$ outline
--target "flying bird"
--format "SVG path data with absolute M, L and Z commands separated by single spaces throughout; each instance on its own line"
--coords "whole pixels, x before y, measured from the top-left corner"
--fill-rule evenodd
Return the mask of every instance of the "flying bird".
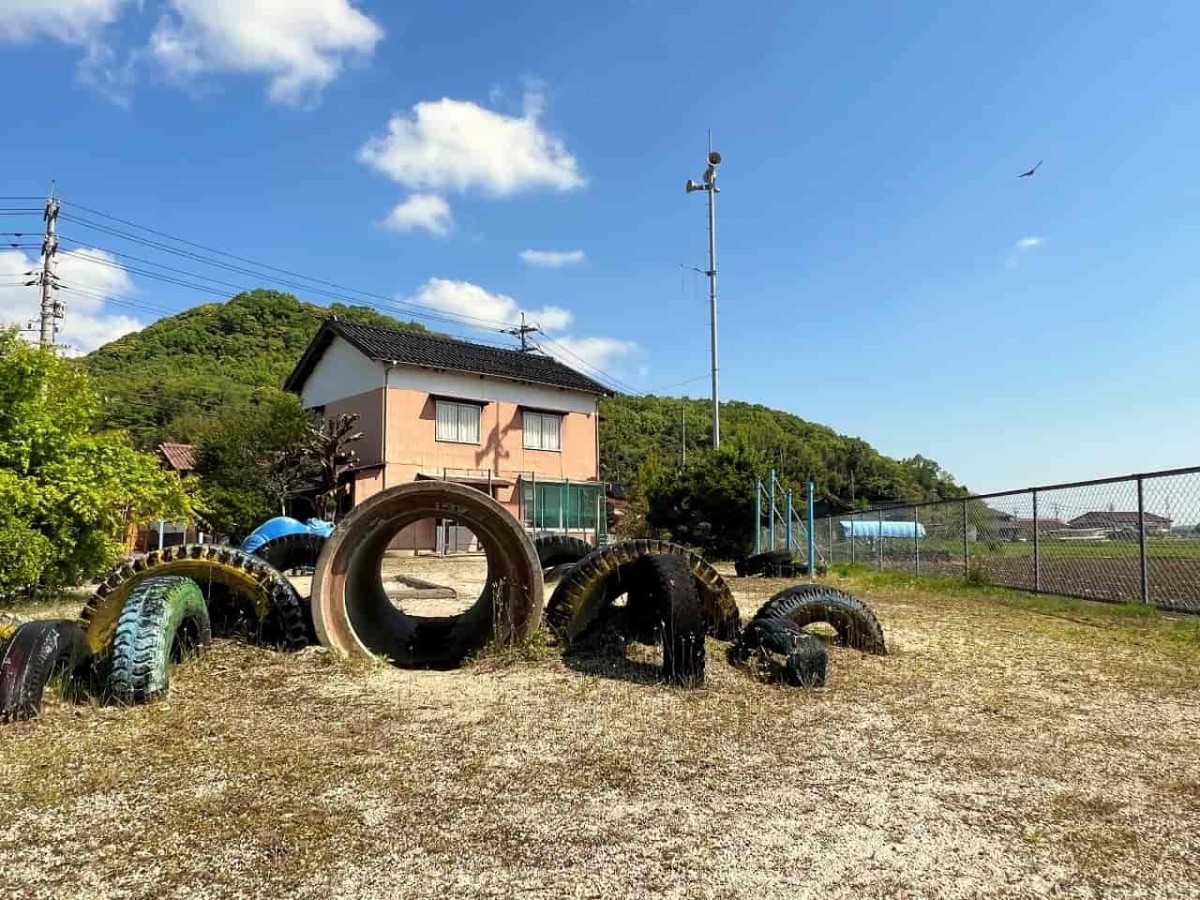
M 1024 178 L 1033 176 L 1043 162 L 1040 159 L 1039 162 L 1032 168 L 1020 174 L 1016 177 L 1020 178 Z

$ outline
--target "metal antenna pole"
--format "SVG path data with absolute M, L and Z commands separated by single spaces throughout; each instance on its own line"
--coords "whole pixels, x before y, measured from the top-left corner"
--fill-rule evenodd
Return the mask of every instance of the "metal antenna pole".
M 716 216 L 715 194 L 720 190 L 716 182 L 716 169 L 722 158 L 720 153 L 712 149 L 710 132 L 707 159 L 708 164 L 701 184 L 689 179 L 685 186 L 686 192 L 705 191 L 708 195 L 709 267 L 705 273 L 709 278 L 711 366 L 712 382 L 712 444 L 715 449 L 720 447 L 719 383 L 717 309 Z
M 42 269 L 38 281 L 41 287 L 40 324 L 40 345 L 44 348 L 53 348 L 56 342 L 57 325 L 56 320 L 62 317 L 62 310 L 56 303 L 53 293 L 56 286 L 54 277 L 53 264 L 58 245 L 56 233 L 56 221 L 60 205 L 54 196 L 53 184 L 44 210 L 45 230 L 42 252 Z
M 716 218 L 715 197 L 717 192 L 715 168 L 709 167 L 712 173 L 708 196 L 709 264 L 708 274 L 710 285 L 709 296 L 710 304 L 711 356 L 712 386 L 712 441 L 714 449 L 720 448 L 719 376 L 718 353 L 717 298 L 716 227 Z

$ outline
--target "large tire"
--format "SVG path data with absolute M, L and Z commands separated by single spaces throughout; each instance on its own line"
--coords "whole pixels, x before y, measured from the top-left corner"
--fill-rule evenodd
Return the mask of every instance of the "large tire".
M 735 656 L 742 662 L 757 661 L 756 670 L 773 680 L 776 670 L 780 673 L 784 681 L 795 686 L 816 687 L 825 685 L 828 654 L 823 641 L 816 636 L 808 633 L 788 618 L 753 619 L 743 631 L 735 647 Z M 774 660 L 776 656 L 784 658 L 781 666 Z
M 563 564 L 576 563 L 591 553 L 595 548 L 585 540 L 569 536 L 552 534 L 535 537 L 534 544 L 542 570 L 547 570 Z
M 836 630 L 840 644 L 873 654 L 885 655 L 887 651 L 882 627 L 871 609 L 852 595 L 818 584 L 807 584 L 790 587 L 770 598 L 754 616 L 754 620 L 786 618 L 801 628 L 816 622 L 828 623 Z
M 559 582 L 546 609 L 547 622 L 560 640 L 568 644 L 583 636 L 599 619 L 615 598 L 645 584 L 635 563 L 644 556 L 669 555 L 683 557 L 692 574 L 701 599 L 707 632 L 720 639 L 732 639 L 740 629 L 740 614 L 728 585 L 719 573 L 699 556 L 681 546 L 659 540 L 635 540 L 610 545 L 594 551 L 578 563 L 575 569 Z
M 653 620 L 662 639 L 663 651 L 662 675 L 666 682 L 690 686 L 703 684 L 705 675 L 705 626 L 702 604 L 696 582 L 684 557 L 673 555 L 654 555 L 641 558 L 638 562 L 639 576 L 643 581 L 643 587 L 636 597 L 631 596 L 629 615 Z M 634 606 L 644 606 L 644 610 L 637 610 Z
M 471 487 L 438 481 L 422 481 L 401 485 L 376 494 L 353 510 L 328 539 L 314 574 L 311 600 L 317 633 L 323 645 L 345 654 L 388 657 L 396 666 L 412 668 L 453 668 L 489 643 L 508 644 L 524 641 L 537 630 L 541 617 L 544 589 L 542 570 L 532 541 L 512 514 L 488 495 Z M 487 554 L 488 575 L 482 595 L 468 611 L 456 616 L 422 617 L 408 615 L 391 603 L 380 580 L 380 562 L 393 537 L 408 524 L 428 519 L 453 519 L 472 530 Z
M 41 713 L 44 690 L 51 678 L 63 671 L 73 674 L 85 667 L 90 657 L 82 631 L 76 623 L 66 620 L 40 620 L 21 624 L 0 649 L 0 721 L 12 721 L 32 718 Z
M 327 538 L 310 532 L 302 532 L 283 535 L 268 540 L 252 551 L 252 555 L 262 559 L 281 573 L 285 573 L 304 568 L 314 570 Z M 302 597 L 302 612 L 304 617 L 305 633 L 309 644 L 318 643 L 309 597 Z
M 327 538 L 311 533 L 297 533 L 279 536 L 268 540 L 253 551 L 252 555 L 264 560 L 278 571 L 284 573 L 301 568 L 315 569 L 318 558 Z
M 743 577 L 763 574 L 770 566 L 779 566 L 790 562 L 792 558 L 791 550 L 783 551 L 770 551 L 746 557 L 735 563 L 735 571 L 738 576 Z
M 125 603 L 136 585 L 147 578 L 163 575 L 178 575 L 193 579 L 207 598 L 211 619 L 248 632 L 261 643 L 287 650 L 298 650 L 308 645 L 303 601 L 286 578 L 266 562 L 232 547 L 207 544 L 187 544 L 150 553 L 118 567 L 100 586 L 86 604 L 80 616 L 92 653 L 100 654 L 111 644 Z
M 106 696 L 120 703 L 140 703 L 149 701 L 165 693 L 169 687 L 170 665 L 189 654 L 203 652 L 211 642 L 211 626 L 205 598 L 193 580 L 179 576 L 161 576 L 143 579 L 131 591 L 120 616 L 107 665 Z

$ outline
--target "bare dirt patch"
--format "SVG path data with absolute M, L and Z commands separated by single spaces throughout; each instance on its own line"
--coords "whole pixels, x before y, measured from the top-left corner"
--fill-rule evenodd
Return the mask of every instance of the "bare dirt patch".
M 1200 885 L 1200 673 L 1196 645 L 1166 640 L 1163 621 L 1073 620 L 971 597 L 894 588 L 862 590 L 884 625 L 893 654 L 879 659 L 832 647 L 827 688 L 805 692 L 756 682 L 725 662 L 722 644 L 709 644 L 709 685 L 693 692 L 646 682 L 652 650 L 572 656 L 569 667 L 553 648 L 518 659 L 486 659 L 454 672 L 410 672 L 344 663 L 317 649 L 286 657 L 227 641 L 178 672 L 165 702 L 132 710 L 50 703 L 43 719 L 0 729 L 0 896 L 9 897 L 816 897 L 1197 896 Z M 403 569 L 473 599 L 482 560 L 412 562 Z M 732 579 L 747 614 L 785 582 Z

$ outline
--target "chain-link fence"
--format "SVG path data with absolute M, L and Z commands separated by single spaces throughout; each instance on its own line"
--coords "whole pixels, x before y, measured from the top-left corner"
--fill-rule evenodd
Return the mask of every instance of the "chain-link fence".
M 959 499 L 881 508 L 817 520 L 815 530 L 820 552 L 830 565 L 846 563 L 933 576 L 947 576 L 1026 590 L 1109 601 L 1151 603 L 1165 610 L 1200 612 L 1200 467 L 966 497 Z

